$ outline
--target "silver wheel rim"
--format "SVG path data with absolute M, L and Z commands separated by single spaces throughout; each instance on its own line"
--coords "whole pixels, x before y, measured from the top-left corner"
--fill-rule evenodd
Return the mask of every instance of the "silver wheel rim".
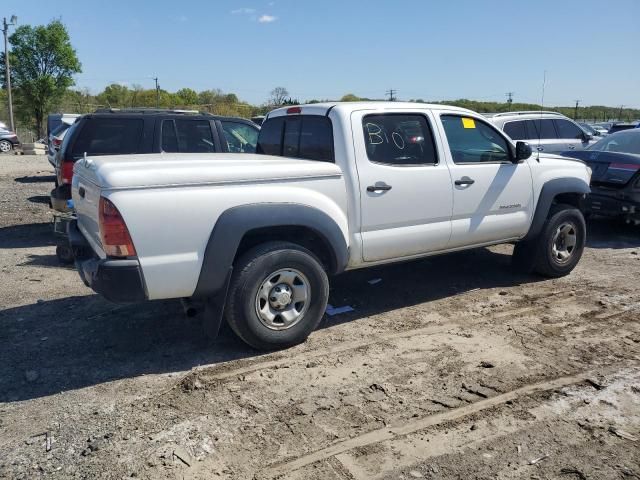
M 295 269 L 281 269 L 267 276 L 258 289 L 255 300 L 255 311 L 262 324 L 271 330 L 285 330 L 294 326 L 302 319 L 308 308 L 310 301 L 310 289 L 309 282 L 305 275 Z
M 10 143 L 6 141 L 1 141 L 0 144 L 0 151 L 4 153 L 10 151 L 11 147 Z
M 557 227 L 552 240 L 552 254 L 555 261 L 561 264 L 567 263 L 571 259 L 576 247 L 577 241 L 577 230 L 574 224 L 570 222 L 564 222 Z

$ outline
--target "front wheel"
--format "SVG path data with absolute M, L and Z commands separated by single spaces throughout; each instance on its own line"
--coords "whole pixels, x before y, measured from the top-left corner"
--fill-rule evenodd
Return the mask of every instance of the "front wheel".
M 517 244 L 514 253 L 514 262 L 529 263 L 534 271 L 547 277 L 560 277 L 569 274 L 575 267 L 581 258 L 586 242 L 586 226 L 584 217 L 581 211 L 569 205 L 556 205 L 551 213 L 537 239 L 529 243 Z
M 226 320 L 235 333 L 244 341 L 255 348 L 263 350 L 269 350 L 289 347 L 303 342 L 319 324 L 325 311 L 329 292 L 329 287 L 327 275 L 317 258 L 307 249 L 289 242 L 268 242 L 254 248 L 247 252 L 236 262 L 229 289 L 225 313 Z
M 13 147 L 12 143 L 6 140 L 0 140 L 0 153 L 7 153 L 11 151 Z

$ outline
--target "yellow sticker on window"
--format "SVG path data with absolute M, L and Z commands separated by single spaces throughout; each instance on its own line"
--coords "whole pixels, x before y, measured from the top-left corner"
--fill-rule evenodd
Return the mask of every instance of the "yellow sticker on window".
M 474 129 L 476 128 L 474 119 L 470 118 L 467 118 L 463 117 L 462 120 L 463 127 L 466 129 Z

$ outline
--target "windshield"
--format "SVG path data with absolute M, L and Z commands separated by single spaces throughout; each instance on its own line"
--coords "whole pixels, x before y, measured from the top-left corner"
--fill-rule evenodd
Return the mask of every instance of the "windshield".
M 588 148 L 590 150 L 610 152 L 628 153 L 640 155 L 640 131 L 628 130 L 609 135 L 600 140 Z

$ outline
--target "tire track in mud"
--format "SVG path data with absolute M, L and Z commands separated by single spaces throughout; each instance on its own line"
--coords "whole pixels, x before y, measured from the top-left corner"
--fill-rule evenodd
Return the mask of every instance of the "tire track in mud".
M 466 313 L 465 310 L 451 312 L 449 317 L 437 315 L 438 319 L 442 324 L 387 333 L 378 334 L 369 339 L 342 343 L 331 347 L 300 351 L 290 356 L 286 356 L 282 353 L 274 354 L 280 358 L 269 359 L 270 355 L 250 364 L 234 368 L 228 368 L 232 363 L 237 365 L 238 361 L 217 366 L 207 366 L 195 367 L 186 374 L 170 388 L 156 395 L 161 396 L 174 389 L 191 376 L 198 375 L 201 381 L 210 382 L 221 381 L 260 371 L 294 364 L 298 361 L 304 361 L 367 348 L 392 341 L 417 335 L 426 335 L 450 332 L 456 328 L 466 328 L 470 327 L 456 318 L 458 313 Z M 478 322 L 472 325 L 477 327 L 495 320 L 517 319 L 524 315 L 548 309 L 559 304 L 568 298 L 577 297 L 577 291 L 570 293 L 556 293 L 549 303 L 549 293 L 525 296 L 515 300 L 516 303 L 521 301 L 532 302 L 546 301 L 544 304 L 537 304 L 515 308 L 508 306 L 477 318 Z M 615 312 L 619 315 L 626 312 Z
M 589 371 L 526 385 L 516 389 L 460 407 L 404 422 L 391 426 L 370 431 L 354 437 L 338 441 L 329 446 L 290 460 L 271 465 L 262 470 L 256 477 L 261 479 L 278 478 L 312 464 L 330 459 L 354 449 L 366 447 L 383 442 L 389 441 L 448 422 L 454 422 L 491 408 L 498 407 L 510 402 L 537 394 L 552 391 L 572 385 L 583 383 L 596 374 L 604 375 L 616 372 L 623 368 L 639 366 L 625 364 L 613 366 L 595 371 Z

